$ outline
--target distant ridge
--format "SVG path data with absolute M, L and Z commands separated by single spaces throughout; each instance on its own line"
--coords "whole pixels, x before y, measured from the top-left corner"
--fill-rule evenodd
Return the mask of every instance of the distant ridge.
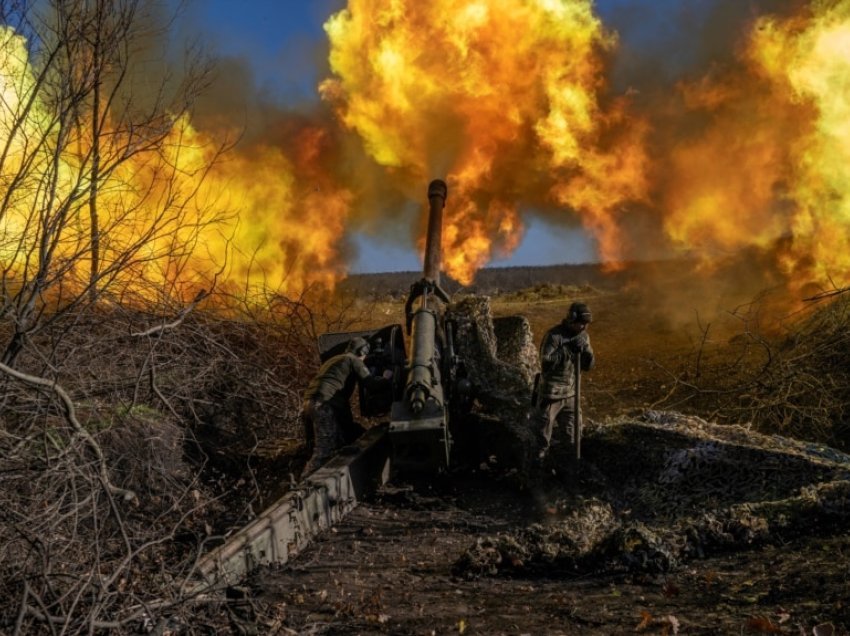
M 479 270 L 472 284 L 465 287 L 444 273 L 440 281 L 444 289 L 451 294 L 461 291 L 484 294 L 515 292 L 541 284 L 558 284 L 580 286 L 589 286 L 600 289 L 617 287 L 641 274 L 670 268 L 671 262 L 653 261 L 620 264 L 614 271 L 600 263 L 574 264 L 560 264 L 541 266 L 490 267 Z M 339 283 L 339 291 L 371 296 L 402 295 L 407 293 L 411 284 L 422 277 L 421 271 L 351 274 Z

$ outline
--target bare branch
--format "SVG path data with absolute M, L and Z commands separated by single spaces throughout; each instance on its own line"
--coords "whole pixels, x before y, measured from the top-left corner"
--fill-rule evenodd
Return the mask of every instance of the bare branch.
M 183 309 L 173 321 L 160 325 L 156 326 L 140 332 L 135 332 L 130 335 L 134 337 L 140 337 L 149 336 L 160 333 L 166 330 L 173 329 L 182 324 L 188 314 L 205 298 L 210 294 L 205 290 L 201 290 L 192 302 Z
M 112 494 L 120 496 L 126 502 L 138 502 L 138 497 L 133 491 L 120 488 L 112 484 L 109 478 L 107 464 L 100 446 L 87 430 L 81 425 L 76 416 L 74 405 L 69 395 L 58 383 L 18 371 L 0 362 L 0 371 L 18 380 L 34 386 L 51 390 L 57 395 L 63 405 L 66 419 L 72 426 L 79 436 L 83 438 L 89 447 L 95 454 L 100 466 L 99 476 L 104 486 Z

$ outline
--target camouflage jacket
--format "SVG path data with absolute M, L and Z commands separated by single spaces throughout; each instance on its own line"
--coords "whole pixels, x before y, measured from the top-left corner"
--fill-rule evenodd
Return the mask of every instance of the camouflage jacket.
M 304 396 L 305 400 L 312 400 L 339 406 L 345 405 L 350 398 L 357 381 L 370 378 L 371 374 L 363 361 L 352 353 L 344 353 L 330 358 L 321 366 L 318 372 L 306 390 Z
M 548 331 L 544 337 L 540 350 L 541 370 L 540 383 L 538 387 L 538 395 L 543 398 L 552 399 L 563 399 L 573 396 L 575 391 L 575 372 L 574 363 L 575 351 L 581 351 L 581 367 L 584 372 L 592 369 L 595 363 L 595 359 L 588 334 L 584 331 L 572 337 L 566 324 L 562 322 Z

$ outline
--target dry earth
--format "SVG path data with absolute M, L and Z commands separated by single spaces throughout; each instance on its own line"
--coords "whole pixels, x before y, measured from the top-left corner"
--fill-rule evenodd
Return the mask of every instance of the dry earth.
M 590 571 L 469 578 L 458 574 L 456 565 L 461 554 L 481 537 L 516 530 L 555 514 L 544 484 L 531 487 L 506 471 L 465 469 L 425 484 L 393 483 L 285 567 L 257 570 L 249 581 L 248 621 L 262 633 L 301 634 L 720 634 L 847 634 L 850 626 L 850 538 L 842 534 L 790 538 L 785 543 L 741 549 L 690 561 L 666 574 L 638 574 L 621 569 L 604 567 Z M 734 310 L 697 316 L 675 322 L 636 291 L 596 289 L 581 294 L 595 312 L 592 336 L 599 366 L 584 379 L 587 418 L 601 420 L 655 406 L 668 395 L 675 378 L 700 355 L 707 366 L 709 356 L 734 357 L 735 337 L 745 327 Z M 526 314 L 537 337 L 561 319 L 572 298 L 540 301 L 493 299 L 494 315 Z M 370 312 L 377 325 L 400 320 L 400 306 L 376 304 Z M 580 498 L 587 483 L 568 484 L 571 496 Z
M 809 539 L 694 561 L 671 574 L 651 576 L 606 571 L 553 577 L 502 577 L 467 580 L 452 573 L 458 556 L 479 536 L 527 522 L 535 515 L 533 502 L 499 483 L 468 479 L 422 493 L 415 490 L 390 490 L 360 508 L 287 567 L 259 571 L 250 581 L 261 602 L 274 611 L 280 633 L 347 634 L 737 634 L 741 633 L 810 634 L 815 626 L 830 623 L 838 635 L 850 621 L 850 591 L 846 567 L 850 541 L 846 536 Z

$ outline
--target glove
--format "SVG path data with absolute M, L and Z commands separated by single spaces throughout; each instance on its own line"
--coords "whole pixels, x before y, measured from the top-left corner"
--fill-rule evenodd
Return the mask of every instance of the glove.
M 567 340 L 566 344 L 569 351 L 574 354 L 587 352 L 589 344 L 589 341 L 586 333 L 581 333 Z

